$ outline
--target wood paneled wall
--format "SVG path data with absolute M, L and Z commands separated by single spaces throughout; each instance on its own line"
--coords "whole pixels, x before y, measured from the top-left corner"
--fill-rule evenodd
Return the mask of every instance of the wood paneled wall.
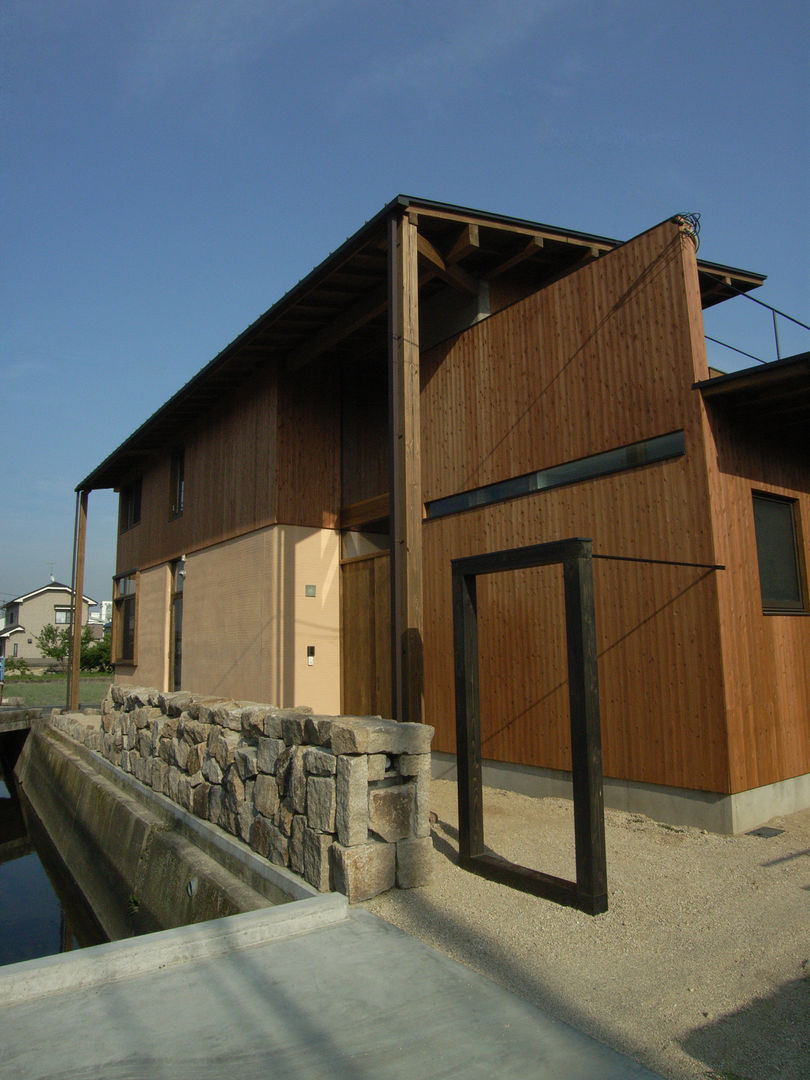
M 323 362 L 293 376 L 278 373 L 272 364 L 240 389 L 201 415 L 142 473 L 141 522 L 118 537 L 118 571 L 151 566 L 275 523 L 334 528 L 340 507 L 339 448 L 339 376 L 335 367 Z M 174 445 L 185 448 L 185 486 L 184 513 L 170 520 L 170 459 Z
M 716 449 L 710 460 L 718 555 L 728 568 L 720 583 L 719 599 L 730 751 L 731 791 L 744 790 L 810 772 L 810 616 L 798 614 L 764 614 L 762 609 L 753 514 L 752 491 L 763 491 L 797 500 L 795 510 L 800 528 L 800 558 L 806 572 L 810 565 L 810 454 L 798 445 L 787 446 L 779 432 L 754 435 L 740 423 L 732 424 L 710 405 L 707 413 Z
M 340 506 L 340 367 L 326 357 L 291 375 L 284 373 L 279 379 L 278 430 L 278 495 L 277 512 L 279 522 L 327 528 L 336 528 Z
M 719 632 L 715 616 L 717 572 L 696 568 L 595 560 L 596 618 L 605 775 L 634 780 L 714 791 L 726 790 L 728 777 Z M 456 557 L 576 536 L 591 537 L 597 554 L 687 559 L 693 536 L 673 528 L 695 477 L 692 463 L 684 458 L 425 523 L 425 660 L 427 721 L 437 727 L 435 749 L 454 752 L 454 717 L 450 559 Z M 562 593 L 558 572 L 548 570 L 499 575 L 479 588 L 482 738 L 486 758 L 570 770 L 567 681 Z
M 276 500 L 277 392 L 275 370 L 267 369 L 199 417 L 196 423 L 177 433 L 176 439 L 142 474 L 141 522 L 119 536 L 117 562 L 118 571 L 151 566 L 276 521 Z M 170 519 L 170 459 L 174 446 L 183 447 L 185 486 L 183 515 Z
M 450 560 L 455 557 L 575 536 L 591 537 L 597 554 L 715 564 L 701 408 L 691 383 L 705 374 L 705 355 L 694 344 L 697 273 L 693 247 L 674 224 L 664 224 L 431 351 L 423 360 L 423 492 L 425 501 L 678 429 L 686 431 L 685 457 L 424 523 L 426 720 L 437 727 L 436 750 L 454 750 L 453 670 Z M 605 771 L 608 776 L 714 791 L 728 791 L 729 780 L 715 570 L 598 560 L 594 565 Z M 481 705 L 485 757 L 546 767 L 571 768 L 561 589 L 553 571 L 545 570 L 500 576 L 481 589 Z
M 692 245 L 674 224 L 665 223 L 573 274 L 484 321 L 427 353 L 422 360 L 423 459 L 423 498 L 427 501 L 683 427 L 693 380 L 706 372 L 696 371 L 688 322 L 688 303 L 684 270 L 684 244 Z
M 390 555 L 386 551 L 344 561 L 341 566 L 342 616 L 342 712 L 359 715 L 381 715 L 387 718 L 391 713 L 391 686 Z

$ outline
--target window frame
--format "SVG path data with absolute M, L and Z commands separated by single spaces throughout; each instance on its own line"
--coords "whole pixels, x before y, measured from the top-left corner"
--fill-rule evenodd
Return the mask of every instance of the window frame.
M 113 612 L 111 644 L 112 663 L 130 666 L 137 666 L 138 616 L 138 575 L 135 570 L 117 575 L 113 578 Z M 130 618 L 132 623 L 131 636 L 131 649 L 126 649 L 132 655 L 125 655 L 124 649 L 129 637 L 126 625 Z
M 138 477 L 120 489 L 119 498 L 119 533 L 124 533 L 138 524 L 141 520 L 142 502 L 142 478 Z
M 184 468 L 184 447 L 175 447 L 171 453 L 170 474 L 170 497 L 169 520 L 173 520 L 183 515 L 184 509 L 184 489 L 185 485 Z
M 808 592 L 804 561 L 802 557 L 802 536 L 798 500 L 769 492 L 753 489 L 752 494 L 752 511 L 760 597 L 764 614 L 808 614 L 807 600 Z M 784 506 L 789 512 L 790 530 L 792 541 L 792 563 L 796 581 L 798 596 L 796 600 L 781 600 L 766 592 L 766 584 L 763 580 L 762 568 L 765 555 L 764 547 L 763 524 L 757 516 L 757 503 L 769 503 Z M 786 550 L 779 554 L 787 560 L 790 556 Z

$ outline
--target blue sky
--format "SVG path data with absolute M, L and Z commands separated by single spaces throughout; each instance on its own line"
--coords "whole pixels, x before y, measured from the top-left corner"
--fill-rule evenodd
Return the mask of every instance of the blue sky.
M 769 274 L 758 297 L 809 323 L 810 249 L 808 138 L 810 6 L 799 0 L 680 0 L 544 0 L 492 3 L 408 0 L 4 0 L 0 14 L 0 193 L 2 204 L 0 367 L 5 453 L 0 482 L 0 601 L 70 573 L 75 485 L 201 366 L 397 193 L 402 192 L 626 239 L 680 210 L 702 213 L 701 257 Z M 744 299 L 708 311 L 706 332 L 766 359 L 775 358 L 770 316 Z M 90 496 L 86 591 L 99 600 L 110 596 L 115 544 L 115 497 L 100 491 Z M 783 354 L 810 348 L 810 333 L 780 324 Z M 728 371 L 750 362 L 712 347 L 710 359 Z

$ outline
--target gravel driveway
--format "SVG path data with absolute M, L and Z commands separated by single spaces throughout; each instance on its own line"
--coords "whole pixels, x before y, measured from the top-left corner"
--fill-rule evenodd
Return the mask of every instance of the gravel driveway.
M 428 888 L 387 893 L 365 904 L 370 910 L 521 995 L 543 1009 L 625 1053 L 666 1077 L 694 1080 L 806 1080 L 810 1075 L 810 810 L 774 820 L 768 824 L 783 831 L 777 836 L 721 836 L 692 828 L 664 826 L 638 814 L 607 810 L 609 912 L 594 918 L 479 878 L 458 868 L 456 784 L 445 780 L 433 784 L 435 875 Z M 485 789 L 485 841 L 493 851 L 518 863 L 569 878 L 574 877 L 572 804 Z

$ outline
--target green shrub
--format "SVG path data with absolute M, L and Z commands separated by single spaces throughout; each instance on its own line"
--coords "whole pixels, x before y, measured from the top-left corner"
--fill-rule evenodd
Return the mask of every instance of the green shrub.
M 25 659 L 21 657 L 6 657 L 5 669 L 6 675 L 27 676 L 32 674 L 32 669 Z
M 111 639 L 109 634 L 105 634 L 101 639 L 94 641 L 87 626 L 82 636 L 80 659 L 80 666 L 82 670 L 108 672 L 112 670 L 111 659 Z

